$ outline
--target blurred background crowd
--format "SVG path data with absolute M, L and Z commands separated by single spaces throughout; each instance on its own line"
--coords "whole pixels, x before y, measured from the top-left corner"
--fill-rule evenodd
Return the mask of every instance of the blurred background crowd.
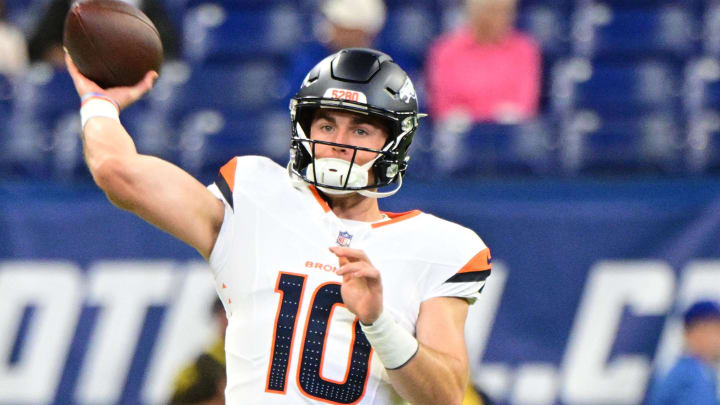
M 411 176 L 549 176 L 654 174 L 680 176 L 714 173 L 720 168 L 720 92 L 720 0 L 421 0 L 353 0 L 133 0 L 153 20 L 161 33 L 167 57 L 155 90 L 139 104 L 127 110 L 122 118 L 142 151 L 168 158 L 201 177 L 235 154 L 260 153 L 284 163 L 287 157 L 288 102 L 313 64 L 332 51 L 349 46 L 373 46 L 390 54 L 413 76 L 423 110 L 430 113 L 415 141 Z M 69 0 L 0 0 L 0 171 L 4 177 L 73 180 L 87 177 L 80 154 L 76 98 L 62 63 L 62 26 Z

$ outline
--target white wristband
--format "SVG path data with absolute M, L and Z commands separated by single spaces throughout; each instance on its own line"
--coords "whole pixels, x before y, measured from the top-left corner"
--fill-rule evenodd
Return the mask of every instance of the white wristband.
M 365 325 L 360 321 L 361 327 L 367 339 L 382 362 L 386 369 L 392 370 L 400 368 L 409 362 L 415 355 L 419 349 L 419 343 L 411 333 L 397 324 L 393 318 L 385 312 L 382 312 L 378 319 L 372 325 Z
M 80 111 L 81 121 L 81 128 L 83 128 L 89 119 L 96 117 L 104 117 L 113 119 L 119 122 L 119 109 L 117 104 L 110 98 L 102 95 L 91 93 L 82 97 L 82 103 Z

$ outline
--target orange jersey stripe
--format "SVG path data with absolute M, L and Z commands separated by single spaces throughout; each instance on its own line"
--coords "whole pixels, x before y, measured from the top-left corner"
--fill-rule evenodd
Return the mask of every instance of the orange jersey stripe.
M 237 161 L 237 156 L 221 167 L 220 172 L 221 175 L 225 180 L 227 184 L 231 191 L 234 191 L 234 184 L 235 176 Z
M 489 248 L 485 248 L 477 254 L 466 264 L 459 270 L 457 274 L 480 271 L 489 270 L 492 268 L 491 259 Z
M 313 195 L 326 213 L 330 211 L 331 209 L 327 202 L 325 201 L 319 193 L 315 186 L 311 185 L 308 186 L 311 191 Z
M 382 212 L 387 215 L 390 219 L 386 221 L 379 222 L 372 224 L 372 228 L 377 228 L 383 226 L 388 225 L 412 218 L 421 214 L 423 212 L 419 210 L 414 210 L 402 213 Z

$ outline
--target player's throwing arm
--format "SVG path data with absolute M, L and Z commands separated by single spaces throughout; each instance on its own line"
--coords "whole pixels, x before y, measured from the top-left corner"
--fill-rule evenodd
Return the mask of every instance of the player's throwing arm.
M 71 56 L 66 53 L 66 63 L 78 94 L 81 98 L 81 116 L 84 152 L 87 165 L 96 183 L 115 205 L 134 213 L 192 246 L 207 259 L 214 244 L 223 217 L 224 207 L 203 185 L 181 169 L 156 157 L 138 154 L 132 139 L 121 124 L 119 118 L 120 111 L 136 101 L 151 89 L 159 73 L 153 70 L 143 72 L 138 83 L 104 88 L 80 73 Z M 66 26 L 66 52 L 73 48 L 87 66 L 105 65 L 117 72 L 127 72 L 132 76 L 123 78 L 114 76 L 102 79 L 111 85 L 125 83 L 137 76 L 137 67 L 117 66 L 108 52 L 95 53 L 82 47 L 82 42 L 68 33 L 77 19 L 92 20 L 93 31 L 86 32 L 90 44 L 101 47 L 106 43 L 118 43 L 128 49 L 137 49 L 133 43 L 123 45 L 122 40 L 142 41 L 143 31 L 129 35 L 135 25 L 128 26 L 125 35 L 118 39 L 111 36 L 122 34 L 105 27 L 124 27 L 111 23 L 113 19 L 127 20 L 129 13 L 147 18 L 138 10 L 120 1 L 80 1 L 71 8 Z M 133 58 L 140 66 L 152 66 L 156 61 L 157 57 L 148 64 Z M 76 40 L 68 42 L 68 37 Z

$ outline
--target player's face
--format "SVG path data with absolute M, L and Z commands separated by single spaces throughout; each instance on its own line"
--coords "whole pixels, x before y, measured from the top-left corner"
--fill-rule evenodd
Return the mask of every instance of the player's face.
M 712 356 L 716 362 L 720 360 L 720 320 L 715 320 L 710 322 L 709 321 L 708 330 L 708 338 L 711 342 L 712 350 Z
M 720 320 L 704 320 L 694 323 L 688 330 L 688 338 L 696 349 L 700 351 L 702 355 L 711 358 L 715 361 L 720 360 Z
M 376 149 L 381 149 L 385 144 L 388 137 L 388 132 L 379 120 L 361 114 L 339 110 L 325 109 L 319 109 L 316 113 L 311 125 L 310 135 L 311 139 L 331 142 L 341 144 Z M 354 152 L 354 148 L 316 144 L 315 149 L 316 158 L 337 158 L 350 161 Z M 366 151 L 358 151 L 355 160 L 355 164 L 363 164 L 374 158 L 377 154 Z

